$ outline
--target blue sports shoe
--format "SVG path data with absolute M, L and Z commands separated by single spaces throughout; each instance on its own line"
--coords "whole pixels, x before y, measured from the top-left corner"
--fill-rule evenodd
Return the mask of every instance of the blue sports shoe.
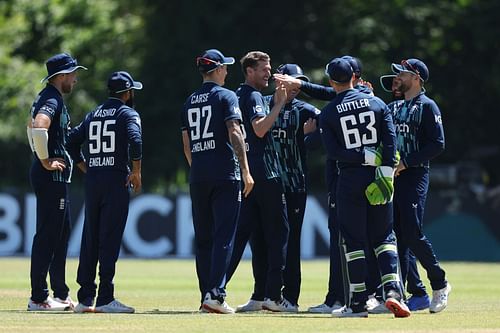
M 423 296 L 412 296 L 408 299 L 407 304 L 410 311 L 414 311 L 423 310 L 429 308 L 430 304 L 430 300 L 429 296 L 426 294 Z

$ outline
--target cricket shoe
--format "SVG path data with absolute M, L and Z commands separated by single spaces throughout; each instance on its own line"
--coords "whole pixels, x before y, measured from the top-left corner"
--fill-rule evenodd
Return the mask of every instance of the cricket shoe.
M 448 296 L 452 289 L 451 284 L 447 283 L 446 287 L 443 288 L 438 290 L 434 290 L 431 302 L 429 308 L 430 313 L 437 313 L 443 311 L 447 306 Z
M 95 312 L 95 308 L 93 306 L 89 306 L 82 303 L 78 303 L 74 308 L 73 311 L 76 313 L 93 313 Z
M 54 298 L 54 300 L 62 304 L 66 304 L 68 306 L 66 310 L 74 310 L 77 304 L 77 302 L 74 302 L 69 295 L 66 297 L 67 298 L 63 300 L 57 297 Z
M 35 302 L 30 298 L 29 303 L 28 301 L 27 311 L 64 311 L 68 309 L 70 307 L 66 304 L 60 303 L 56 301 L 50 297 L 46 297 L 48 298 L 42 302 Z
M 263 301 L 261 301 L 250 299 L 247 303 L 237 306 L 236 311 L 237 312 L 251 312 L 263 310 Z
M 429 296 L 426 294 L 423 296 L 418 296 L 412 295 L 407 301 L 408 308 L 412 311 L 416 311 L 421 310 L 428 309 L 430 305 L 430 300 Z
M 97 313 L 134 313 L 135 309 L 124 304 L 120 302 L 116 299 L 105 305 L 100 306 L 96 306 L 94 310 Z
M 404 302 L 403 302 L 399 293 L 395 291 L 392 290 L 387 293 L 387 295 L 385 303 L 385 307 L 393 313 L 396 318 L 403 318 L 408 317 L 412 314 L 408 308 Z
M 366 302 L 366 308 L 369 314 L 383 314 L 390 313 L 390 310 L 386 307 L 384 302 L 380 302 L 375 296 L 369 296 L 368 300 Z
M 330 306 L 325 303 L 315 306 L 309 307 L 308 310 L 309 313 L 316 313 L 331 314 L 333 310 L 339 309 L 342 308 L 342 304 L 340 302 L 336 301 L 332 306 Z
M 346 305 L 338 309 L 333 310 L 331 313 L 332 317 L 337 318 L 367 318 L 368 316 L 368 312 L 365 307 L 360 304 L 353 304 L 350 308 Z
M 202 307 L 206 310 L 211 313 L 226 314 L 234 314 L 235 310 L 228 305 L 225 301 L 223 296 L 214 296 L 211 292 L 207 292 L 203 302 Z
M 294 305 L 285 298 L 282 297 L 280 300 L 274 301 L 268 298 L 265 299 L 262 305 L 262 309 L 270 311 L 275 312 L 284 312 L 297 313 L 298 311 L 298 306 Z

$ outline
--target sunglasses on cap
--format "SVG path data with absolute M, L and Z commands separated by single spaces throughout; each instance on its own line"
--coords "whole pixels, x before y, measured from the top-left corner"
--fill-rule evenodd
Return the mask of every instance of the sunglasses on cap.
M 402 66 L 406 68 L 408 68 L 413 72 L 418 75 L 420 75 L 420 73 L 418 69 L 406 60 L 402 60 L 401 63 Z
M 197 57 L 196 60 L 197 65 L 210 65 L 214 64 L 218 66 L 223 65 L 220 62 L 216 61 L 213 60 L 208 58 L 202 57 Z

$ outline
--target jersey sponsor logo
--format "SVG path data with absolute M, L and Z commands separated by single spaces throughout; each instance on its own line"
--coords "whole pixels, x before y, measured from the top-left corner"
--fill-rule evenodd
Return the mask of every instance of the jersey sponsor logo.
M 284 118 L 284 120 L 288 120 L 290 117 L 290 111 L 288 110 L 284 112 L 283 120 Z
M 263 113 L 263 110 L 261 105 L 257 105 L 253 107 L 254 113 Z
M 115 162 L 113 155 L 108 157 L 93 157 L 89 159 L 89 167 L 97 167 L 114 166 Z
M 409 133 L 410 131 L 409 125 L 405 123 L 400 123 L 402 124 L 395 124 L 395 127 L 398 133 Z
M 192 148 L 191 152 L 193 153 L 211 150 L 214 150 L 216 147 L 215 140 L 211 139 L 213 140 L 209 140 L 201 142 L 194 143 L 192 146 Z
M 59 210 L 64 210 L 65 208 L 65 198 L 61 198 L 59 204 Z
M 278 139 L 286 139 L 287 137 L 287 131 L 282 128 L 276 128 L 272 130 L 272 134 L 273 138 Z
M 191 98 L 191 104 L 204 103 L 208 101 L 209 93 L 203 93 L 205 94 L 193 95 Z
M 439 124 L 442 124 L 442 120 L 441 115 L 436 115 L 434 116 L 435 118 L 435 122 Z
M 338 104 L 336 107 L 339 114 L 340 113 L 368 107 L 370 106 L 369 101 L 368 99 L 359 99 L 361 100 L 356 100 L 345 103 Z
M 416 203 L 412 203 L 412 208 L 414 209 L 418 208 L 418 204 Z

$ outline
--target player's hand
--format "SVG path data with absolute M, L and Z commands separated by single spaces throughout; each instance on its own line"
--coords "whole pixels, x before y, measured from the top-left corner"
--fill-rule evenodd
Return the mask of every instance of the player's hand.
M 66 164 L 64 159 L 62 158 L 49 158 L 47 159 L 40 160 L 40 161 L 43 167 L 47 170 L 52 171 L 56 170 L 57 171 L 62 171 L 66 168 Z
M 285 74 L 273 74 L 273 76 L 276 82 L 276 85 L 284 85 L 288 90 L 295 89 L 300 89 L 301 87 L 301 80 L 290 76 Z
M 371 83 L 371 82 L 360 79 L 359 84 L 363 85 L 367 87 L 372 91 L 374 91 L 373 86 Z
M 303 129 L 305 135 L 312 133 L 317 130 L 317 120 L 313 118 L 309 118 L 304 124 Z
M 402 171 L 406 170 L 406 165 L 405 167 L 404 163 L 399 160 L 398 159 L 398 163 L 395 171 L 395 177 L 398 177 Z
M 393 182 L 394 168 L 387 166 L 381 166 L 376 168 L 375 175 L 375 180 L 370 184 L 368 186 L 365 191 L 365 194 L 368 200 L 371 205 L 382 205 L 392 201 L 394 192 L 394 186 Z
M 139 193 L 141 189 L 142 185 L 142 180 L 141 173 L 132 171 L 128 176 L 126 185 L 127 187 L 129 186 L 133 189 L 134 193 Z
M 283 105 L 286 103 L 287 95 L 287 90 L 284 84 L 281 84 L 277 85 L 274 96 L 274 101 L 276 105 Z
M 243 192 L 245 199 L 249 195 L 253 188 L 255 183 L 254 182 L 253 178 L 249 172 L 242 174 L 242 178 L 244 185 Z

